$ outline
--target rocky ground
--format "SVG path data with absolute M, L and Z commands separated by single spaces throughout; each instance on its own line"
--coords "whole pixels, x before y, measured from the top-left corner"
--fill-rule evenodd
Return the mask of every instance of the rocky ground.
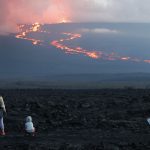
M 150 149 L 150 127 L 146 121 L 147 117 L 150 117 L 150 90 L 138 89 L 110 90 L 45 90 L 35 89 L 33 90 L 0 90 L 0 93 L 4 98 L 6 104 L 7 112 L 5 119 L 6 136 L 0 138 L 0 150 L 65 150 L 143 150 Z M 27 137 L 24 133 L 24 120 L 27 115 L 31 115 L 36 128 L 36 133 L 35 137 Z

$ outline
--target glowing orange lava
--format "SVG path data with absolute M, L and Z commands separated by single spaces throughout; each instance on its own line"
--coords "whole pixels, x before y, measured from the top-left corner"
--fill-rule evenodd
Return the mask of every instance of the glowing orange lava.
M 150 63 L 150 60 L 144 60 L 144 62 L 149 63 Z
M 68 19 L 64 18 L 62 18 L 59 23 L 67 23 L 72 22 Z
M 130 60 L 130 57 L 122 57 L 121 60 L 128 61 L 126 60 Z
M 94 51 L 89 51 L 81 48 L 79 47 L 74 48 L 61 44 L 61 42 L 73 40 L 79 38 L 81 38 L 81 35 L 80 34 L 66 33 L 61 33 L 64 35 L 71 36 L 65 39 L 56 40 L 51 42 L 51 45 L 55 46 L 55 47 L 64 51 L 66 52 L 64 53 L 73 54 L 83 54 L 89 57 L 96 59 L 100 58 L 100 53 L 95 51 L 93 52 Z
M 32 42 L 33 45 L 38 45 L 39 43 L 39 46 L 42 42 L 43 41 L 32 38 L 28 38 L 27 35 L 32 32 L 40 32 L 40 27 L 42 26 L 38 23 L 33 23 L 35 24 L 32 24 L 31 28 L 27 29 L 24 29 L 25 25 L 20 25 L 18 26 L 20 31 L 20 33 L 16 35 L 16 38 L 21 39 L 27 40 Z
M 33 26 L 32 31 L 35 32 L 39 31 L 40 25 L 39 23 L 37 23 L 33 24 Z
M 82 37 L 82 35 L 77 33 L 74 33 L 64 32 L 59 34 L 67 37 L 66 38 L 62 38 L 51 41 L 50 44 L 56 48 L 63 51 L 64 53 L 69 54 L 81 54 L 85 56 L 89 57 L 93 59 L 99 59 L 111 61 L 119 60 L 120 61 L 125 61 L 142 62 L 149 63 L 150 65 L 150 60 L 148 59 L 143 59 L 135 58 L 127 56 L 121 56 L 114 52 L 110 53 L 111 54 L 104 52 L 106 51 L 98 50 L 88 50 L 78 46 L 76 47 L 69 46 L 68 44 L 64 44 L 68 41 L 76 40 Z M 40 45 L 44 43 L 44 41 L 38 39 L 30 38 L 30 33 L 35 33 L 33 32 L 40 33 L 50 34 L 51 33 L 47 31 L 43 31 L 41 28 L 42 25 L 38 23 L 34 23 L 29 28 L 28 26 L 27 29 L 25 25 L 19 25 L 19 27 L 20 33 L 16 35 L 16 38 L 21 39 L 27 40 L 32 42 L 33 45 Z M 64 17 L 63 20 L 60 22 L 63 23 L 67 22 L 67 19 L 66 21 Z

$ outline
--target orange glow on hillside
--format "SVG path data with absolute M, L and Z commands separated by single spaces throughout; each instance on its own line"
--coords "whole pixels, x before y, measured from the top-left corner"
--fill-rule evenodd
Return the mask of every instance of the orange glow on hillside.
M 150 60 L 144 60 L 144 62 L 149 63 L 150 63 Z
M 26 29 L 24 32 L 23 29 L 25 26 L 24 25 L 20 25 L 19 28 L 21 32 L 15 36 L 17 37 L 15 38 L 27 40 L 32 42 L 33 45 L 41 44 L 43 42 L 41 40 L 33 39 L 35 38 L 30 38 L 26 37 L 29 33 L 34 32 L 40 32 L 40 29 L 41 25 L 39 23 L 35 23 L 31 25 L 33 26 L 29 29 Z M 43 32 L 42 30 L 41 32 Z
M 98 59 L 110 61 L 116 61 L 114 60 L 123 61 L 141 62 L 149 63 L 150 65 L 150 59 L 145 59 L 147 60 L 136 58 L 137 57 L 121 56 L 114 52 L 108 53 L 104 51 L 100 50 L 90 50 L 83 48 L 79 46 L 69 46 L 71 45 L 65 43 L 68 43 L 70 41 L 77 40 L 83 37 L 82 36 L 82 35 L 78 33 L 64 32 L 60 33 L 57 33 L 58 35 L 64 37 L 59 39 L 53 40 L 50 42 L 51 45 L 67 54 L 80 54 L 88 57 L 94 59 Z M 48 34 L 46 35 L 52 34 L 49 32 L 41 29 L 42 27 L 42 25 L 37 22 L 37 23 L 32 24 L 29 28 L 29 24 L 28 26 L 23 25 L 19 25 L 20 33 L 19 32 L 16 36 L 16 38 L 25 40 L 30 41 L 31 41 L 33 45 L 42 45 L 47 42 L 34 38 L 30 38 L 31 33 Z M 62 22 L 64 23 L 67 21 L 63 18 Z
M 34 24 L 33 25 L 32 31 L 34 32 L 37 32 L 39 30 L 40 26 L 40 24 L 38 23 L 36 23 Z
M 99 54 L 98 52 L 88 52 L 87 55 L 88 56 L 95 59 L 98 59 L 100 55 Z
M 63 18 L 60 20 L 60 23 L 67 23 L 71 22 L 69 19 Z

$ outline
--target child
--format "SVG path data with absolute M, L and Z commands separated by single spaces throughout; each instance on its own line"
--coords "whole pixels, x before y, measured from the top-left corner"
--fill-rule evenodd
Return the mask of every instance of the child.
M 25 130 L 27 134 L 34 136 L 35 129 L 33 125 L 32 118 L 33 117 L 29 116 L 27 117 L 26 117 Z
M 5 135 L 4 127 L 3 116 L 4 111 L 6 114 L 6 110 L 3 98 L 4 97 L 0 96 L 0 126 L 1 132 L 0 130 L 0 135 Z

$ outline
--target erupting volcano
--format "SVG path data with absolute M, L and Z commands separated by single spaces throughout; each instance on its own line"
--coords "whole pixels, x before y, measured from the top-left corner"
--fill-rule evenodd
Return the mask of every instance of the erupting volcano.
M 61 38 L 57 39 L 54 39 L 48 43 L 50 45 L 62 51 L 67 54 L 74 54 L 78 55 L 80 54 L 89 57 L 93 59 L 98 59 L 108 61 L 116 61 L 114 60 L 122 61 L 126 61 L 141 62 L 150 63 L 150 59 L 143 59 L 136 57 L 127 56 L 123 56 L 115 52 L 114 51 L 109 53 L 104 51 L 105 50 L 92 50 L 83 48 L 79 46 L 71 46 L 71 44 L 68 44 L 68 41 L 78 40 L 78 39 L 82 38 L 82 34 L 81 33 L 69 32 L 58 32 L 54 34 L 56 34 Z M 31 41 L 33 45 L 39 45 L 41 46 L 46 44 L 47 43 L 43 40 L 45 39 L 38 39 L 35 37 L 30 37 L 31 35 L 31 33 L 36 33 L 45 34 L 53 36 L 53 31 L 52 33 L 46 30 L 42 30 L 42 26 L 44 26 L 44 25 L 37 23 L 35 23 L 31 25 L 19 25 L 18 27 L 20 32 L 16 35 L 16 38 L 26 40 Z M 68 21 L 63 18 L 62 23 L 64 23 Z

